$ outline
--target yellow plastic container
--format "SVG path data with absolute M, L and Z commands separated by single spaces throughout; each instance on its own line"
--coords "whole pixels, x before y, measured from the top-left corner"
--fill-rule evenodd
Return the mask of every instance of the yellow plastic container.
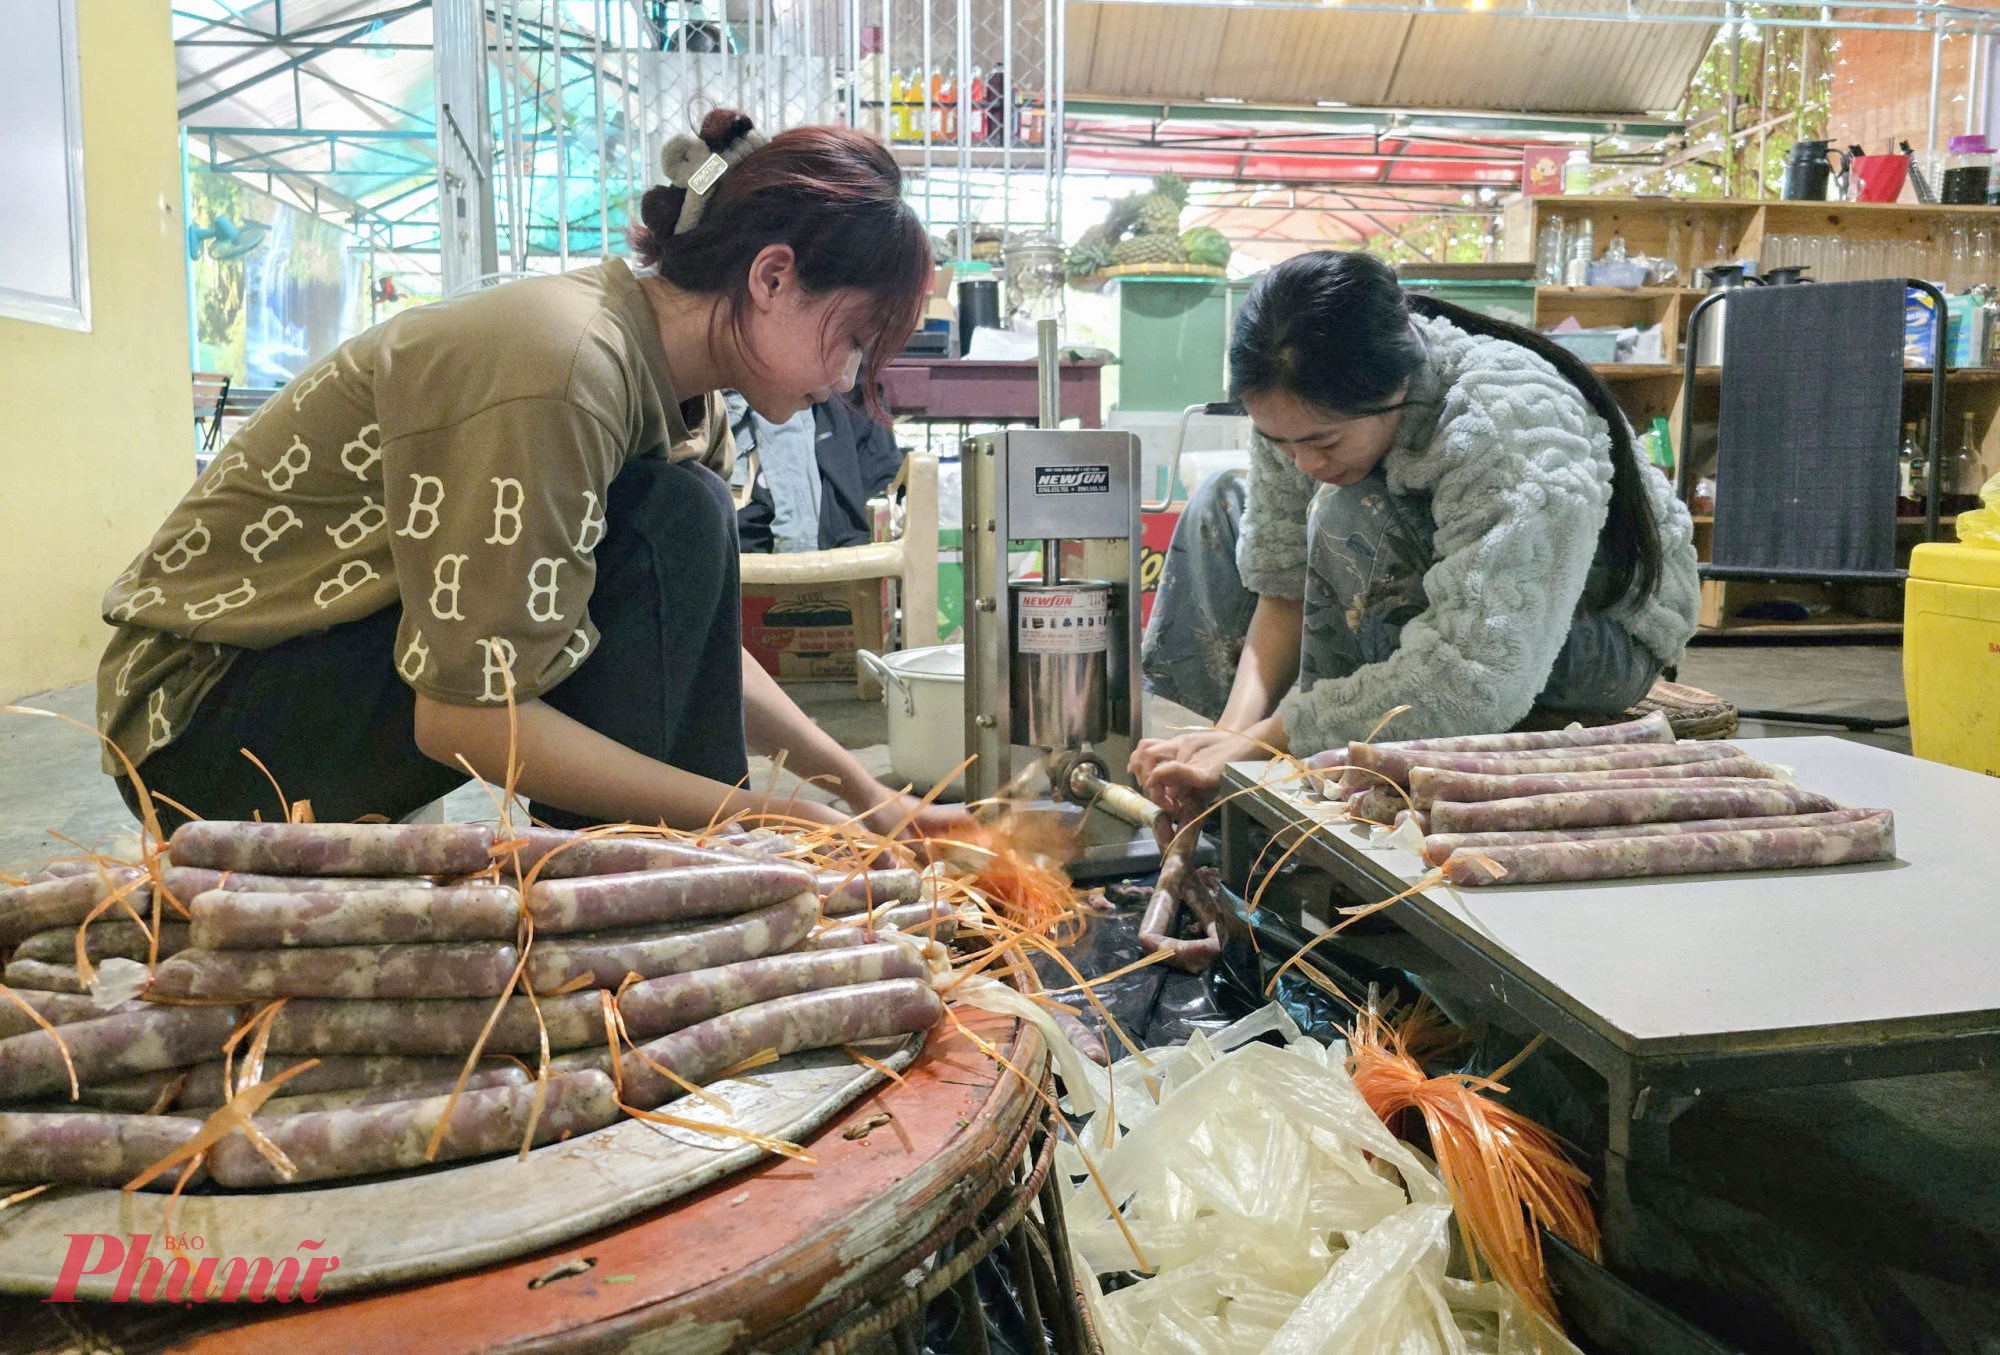
M 1921 544 L 1913 550 L 1905 598 L 1904 663 L 1913 752 L 1920 757 L 2000 777 L 2000 549 L 1952 544 Z

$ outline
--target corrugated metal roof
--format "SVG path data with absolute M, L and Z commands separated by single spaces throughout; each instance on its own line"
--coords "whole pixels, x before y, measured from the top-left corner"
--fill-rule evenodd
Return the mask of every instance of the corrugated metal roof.
M 1519 13 L 1519 4 L 1502 3 L 1492 13 L 1446 12 L 1421 15 L 1187 4 L 1071 0 L 1068 9 L 1067 92 L 1071 98 L 1195 101 L 1222 96 L 1256 104 L 1310 104 L 1325 100 L 1364 106 L 1610 114 L 1656 112 L 1675 108 L 1716 33 L 1714 24 L 1542 19 Z M 1601 10 L 1604 0 L 1538 0 L 1543 13 Z M 1678 0 L 1637 0 L 1636 12 L 1659 12 Z

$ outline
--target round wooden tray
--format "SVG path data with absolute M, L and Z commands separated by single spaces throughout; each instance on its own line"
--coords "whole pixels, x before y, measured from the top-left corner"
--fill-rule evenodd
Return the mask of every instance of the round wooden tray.
M 767 1152 L 743 1139 L 629 1120 L 533 1151 L 524 1163 L 511 1156 L 352 1183 L 265 1192 L 185 1195 L 175 1204 L 170 1230 L 177 1238 L 201 1238 L 202 1257 L 284 1260 L 339 1259 L 321 1285 L 332 1296 L 458 1273 L 555 1245 L 699 1189 L 764 1158 Z M 166 1251 L 167 1195 L 79 1187 L 56 1189 L 0 1212 L 0 1292 L 47 1298 L 58 1281 L 72 1234 L 152 1235 L 151 1253 L 166 1264 L 178 1253 Z M 803 1141 L 885 1079 L 836 1049 L 798 1055 L 708 1088 L 734 1115 L 691 1097 L 669 1107 L 677 1118 L 722 1123 L 789 1141 Z M 875 1052 L 878 1060 L 899 1071 L 916 1059 L 923 1040 L 911 1035 Z M 115 1272 L 82 1277 L 75 1290 L 82 1299 L 110 1299 L 120 1277 Z M 310 1253 L 298 1249 L 307 1240 L 321 1244 Z
M 1032 1089 L 947 1025 L 932 1032 L 899 1084 L 877 1086 L 807 1142 L 813 1162 L 774 1159 L 608 1227 L 443 1280 L 305 1305 L 191 1309 L 0 1300 L 0 1325 L 23 1350 L 116 1349 L 128 1355 L 170 1350 L 195 1355 L 347 1355 L 348 1351 L 422 1348 L 428 1355 L 628 1349 L 719 1352 L 789 1345 L 797 1333 L 824 1331 L 904 1283 L 905 1257 L 995 1193 L 1022 1158 L 1043 1106 Z M 1042 1079 L 1048 1054 L 1032 1026 L 969 1009 L 958 1016 L 1029 1078 Z M 448 1227 L 493 1227 L 474 1208 L 431 1219 L 390 1204 L 383 1225 L 423 1237 Z

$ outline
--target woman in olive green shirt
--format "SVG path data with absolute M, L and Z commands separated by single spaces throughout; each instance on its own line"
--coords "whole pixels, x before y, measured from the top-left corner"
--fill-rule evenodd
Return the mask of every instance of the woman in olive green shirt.
M 741 651 L 734 508 L 724 479 L 733 456 L 717 392 L 736 388 L 765 417 L 780 421 L 864 376 L 868 391 L 915 324 L 931 284 L 929 240 L 900 194 L 900 173 L 885 147 L 846 128 L 798 128 L 765 141 L 740 114 L 719 112 L 662 154 L 673 183 L 649 190 L 631 239 L 643 269 L 618 261 L 503 286 L 402 313 L 351 340 L 284 388 L 246 423 L 105 598 L 105 617 L 118 628 L 99 671 L 99 724 L 152 788 L 207 818 L 274 816 L 276 797 L 245 749 L 323 820 L 404 816 L 464 782 L 467 767 L 495 783 L 506 777 L 511 737 L 520 791 L 557 825 L 623 820 L 689 826 L 774 807 L 742 788 L 747 750 L 786 751 L 791 770 L 827 781 L 873 828 L 893 829 L 915 806 L 876 782 Z M 789 800 L 782 808 L 834 822 L 843 813 Z M 929 811 L 917 826 L 943 827 L 952 811 Z

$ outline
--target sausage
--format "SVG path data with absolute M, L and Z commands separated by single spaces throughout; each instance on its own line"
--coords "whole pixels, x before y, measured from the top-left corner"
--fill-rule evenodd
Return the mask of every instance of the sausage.
M 424 889 L 432 887 L 430 880 L 419 877 L 320 877 L 262 874 L 167 865 L 160 869 L 160 882 L 184 907 L 201 894 L 220 889 L 243 893 L 321 893 L 370 891 L 383 888 Z
M 1455 853 L 1442 868 L 1448 880 L 1457 885 L 1474 886 L 1809 867 L 1893 859 L 1895 853 L 1893 817 L 1886 809 L 1844 823 L 1806 827 L 1773 827 L 1467 849 Z M 1496 878 L 1474 855 L 1490 859 L 1506 871 Z
M 71 1024 L 61 1029 L 61 1047 L 67 1049 L 80 1083 L 102 1083 L 167 1068 L 178 1068 L 215 1058 L 240 1019 L 234 1007 L 148 1007 Z M 61 1050 L 50 1032 L 38 1030 L 0 1040 L 0 1101 L 28 1099 L 68 1091 L 69 1081 Z
M 345 1001 L 293 999 L 272 1019 L 268 1048 L 284 1052 L 383 1055 L 463 1054 L 472 1050 L 496 1005 L 490 998 Z M 538 999 L 551 1050 L 566 1050 L 606 1042 L 601 999 L 595 988 Z M 509 998 L 483 1048 L 490 1053 L 537 1054 L 541 1046 L 532 1005 L 524 995 Z
M 1413 766 L 1407 782 L 1417 805 L 1427 807 L 1432 800 L 1483 800 L 1584 789 L 1617 781 L 1649 781 L 1729 777 L 1776 780 L 1785 779 L 1781 769 L 1748 756 L 1692 763 L 1586 771 L 1492 774 Z
M 275 997 L 386 998 L 497 996 L 505 987 L 519 959 L 513 945 L 467 944 L 380 945 L 229 951 L 189 948 L 157 966 L 145 996 L 152 1000 L 207 1001 L 248 1001 Z
M 195 897 L 189 906 L 194 947 L 212 950 L 513 939 L 518 931 L 520 915 L 519 894 L 511 887 L 474 885 L 442 888 L 394 887 L 355 891 L 282 893 L 211 891 Z
M 216 821 L 193 821 L 180 826 L 167 844 L 173 865 L 276 874 L 351 876 L 470 874 L 488 866 L 493 829 L 479 825 L 339 824 L 301 824 Z
M 188 1075 L 190 1070 L 186 1068 L 168 1068 L 138 1075 L 134 1077 L 79 1087 L 78 1104 L 103 1110 L 127 1114 L 145 1114 L 173 1089 L 178 1081 Z
M 458 1078 L 454 1075 L 413 1082 L 396 1082 L 373 1086 L 268 1098 L 255 1114 L 259 1117 L 303 1114 L 420 1100 L 449 1095 L 457 1084 Z M 525 1068 L 511 1065 L 474 1072 L 465 1078 L 465 1091 L 528 1085 L 533 1080 Z M 286 1083 L 283 1089 L 289 1091 L 291 1084 Z
M 262 1080 L 267 1081 L 303 1062 L 313 1064 L 284 1083 L 283 1091 L 295 1095 L 455 1079 L 464 1066 L 464 1057 L 367 1057 L 339 1055 L 293 1056 L 270 1054 L 263 1063 Z M 222 1062 L 214 1061 L 195 1067 L 176 1105 L 182 1109 L 201 1110 L 218 1106 L 223 1102 Z M 244 1065 L 239 1057 L 233 1070 L 240 1080 Z M 495 1070 L 492 1066 L 474 1071 L 473 1078 Z M 515 1067 L 511 1061 L 504 1062 L 488 1061 L 498 1067 Z M 219 1060 L 219 1049 L 212 1057 Z
M 736 915 L 791 899 L 814 888 L 814 874 L 806 867 L 783 861 L 739 861 L 535 883 L 528 891 L 527 905 L 539 933 L 564 934 L 660 924 L 699 918 Z
M 48 1182 L 119 1188 L 199 1134 L 203 1126 L 198 1119 L 100 1112 L 0 1112 L 0 1180 Z M 149 1189 L 172 1190 L 180 1173 L 171 1170 L 148 1184 Z
M 1442 833 L 1595 826 L 1705 818 L 1722 818 L 1826 812 L 1843 807 L 1826 797 L 1791 786 L 1759 784 L 1751 787 L 1705 790 L 1674 787 L 1601 790 L 1481 802 L 1438 801 L 1431 810 L 1433 828 Z
M 653 979 L 630 985 L 619 998 L 619 1006 L 628 1034 L 635 1040 L 648 1039 L 704 1021 L 726 1011 L 808 991 L 901 978 L 924 978 L 929 969 L 903 946 L 881 942 L 837 950 L 777 955 Z
M 646 1063 L 647 1058 L 697 1086 L 714 1080 L 726 1070 L 768 1049 L 781 1056 L 801 1050 L 836 1046 L 931 1028 L 943 1017 L 943 1003 L 927 981 L 905 978 L 826 989 L 770 1000 L 725 1013 L 654 1040 L 622 1058 L 622 1074 L 626 1103 L 647 1110 L 679 1095 L 679 1087 Z
M 97 906 L 118 889 L 128 887 L 143 874 L 130 868 L 118 868 L 104 872 L 62 877 L 38 883 L 0 889 L 0 952 L 36 933 L 54 928 L 79 926 Z M 141 913 L 150 901 L 146 888 L 142 886 L 130 888 L 124 897 L 134 913 Z
M 1460 847 L 1481 851 L 1490 847 L 1511 847 L 1542 843 L 1784 827 L 1817 827 L 1851 822 L 1878 812 L 1865 809 L 1845 809 L 1810 814 L 1762 816 L 1553 829 L 1432 834 L 1425 839 L 1424 858 L 1427 865 L 1439 867 Z
M 113 957 L 143 962 L 148 958 L 149 940 L 145 929 L 135 922 L 120 918 L 104 918 L 89 925 L 85 953 L 94 964 Z M 77 927 L 67 927 L 39 932 L 23 940 L 14 952 L 15 958 L 61 964 L 74 962 Z M 164 921 L 160 925 L 158 955 L 164 958 L 189 945 L 189 927 L 184 923 Z
M 1347 810 L 1349 817 L 1374 823 L 1385 823 L 1391 821 L 1396 813 L 1409 807 L 1409 802 L 1395 790 L 1379 784 L 1358 792 L 1347 800 Z
M 219 1140 L 211 1154 L 208 1167 L 218 1183 L 237 1188 L 259 1188 L 421 1167 L 429 1140 L 450 1106 L 450 1118 L 434 1161 L 442 1162 L 509 1151 L 521 1144 L 539 1090 L 534 1087 L 499 1087 L 464 1093 L 454 1101 L 449 1096 L 290 1116 L 259 1123 L 258 1128 L 293 1162 L 295 1174 L 284 1178 L 239 1132 Z M 545 1101 L 535 1125 L 534 1143 L 543 1144 L 608 1126 L 621 1117 L 612 1081 L 602 1073 L 584 1071 L 548 1078 Z
M 913 869 L 847 871 L 819 871 L 816 886 L 822 898 L 822 910 L 826 916 L 845 916 L 868 911 L 885 905 L 915 903 L 922 895 L 923 874 Z
M 1316 768 L 1348 765 L 1352 748 L 1359 746 L 1381 749 L 1444 752 L 1515 752 L 1613 744 L 1672 743 L 1676 741 L 1670 722 L 1663 712 L 1653 712 L 1642 718 L 1611 725 L 1586 728 L 1450 736 L 1431 739 L 1385 742 L 1328 750 L 1309 759 L 1308 765 Z
M 9 996 L 0 996 L 0 1039 L 42 1028 L 20 1008 L 23 1002 L 56 1027 L 138 1008 L 144 1004 L 128 1003 L 110 1009 L 100 1008 L 89 995 L 53 992 L 42 990 L 16 990 Z
M 1450 785 L 1446 788 L 1462 792 L 1446 796 L 1426 796 L 1412 790 L 1413 802 L 1430 811 L 1440 802 L 1469 803 L 1573 793 L 1593 793 L 1618 790 L 1679 789 L 1705 789 L 1786 786 L 1792 784 L 1775 778 L 1722 776 L 1663 778 L 1612 775 L 1604 779 L 1588 779 L 1584 774 L 1533 774 L 1517 776 L 1486 777 L 1482 774 L 1447 773 L 1451 775 L 1470 776 L 1486 784 Z M 1689 764 L 1701 768 L 1720 767 L 1722 763 Z M 1511 786 L 1493 786 L 1494 782 L 1517 783 Z
M 631 972 L 643 979 L 725 964 L 785 951 L 805 937 L 818 917 L 818 897 L 808 890 L 791 899 L 716 925 L 555 938 L 535 941 L 528 958 L 528 976 L 537 992 L 559 989 L 581 975 L 589 975 L 593 986 L 614 988 Z
M 1407 822 L 1414 822 L 1417 830 L 1420 834 L 1427 834 L 1430 829 L 1428 810 L 1404 808 L 1398 811 L 1391 827 L 1400 828 Z
M 1147 953 L 1169 952 L 1167 963 L 1189 972 L 1202 972 L 1220 952 L 1220 941 L 1213 917 L 1196 919 L 1203 933 L 1191 940 L 1174 937 L 1176 917 L 1184 894 L 1190 893 L 1194 855 L 1200 835 L 1191 830 L 1174 831 L 1163 820 L 1155 822 L 1155 836 L 1161 839 L 1162 855 L 1159 875 L 1141 920 L 1138 936 L 1140 948 Z
M 40 868 L 31 879 L 29 883 L 38 883 L 50 880 L 96 873 L 96 862 L 86 859 L 63 859 L 49 862 Z
M 524 876 L 539 865 L 538 881 L 658 870 L 678 866 L 739 862 L 745 858 L 739 853 L 699 846 L 678 839 L 632 836 L 589 837 L 570 831 L 531 826 L 511 829 L 497 841 L 503 869 L 513 875 L 518 859 L 518 875 Z M 507 844 L 519 842 L 520 846 L 507 851 Z
M 0 975 L 7 986 L 13 988 L 71 995 L 87 995 L 89 990 L 83 983 L 74 964 L 58 964 L 26 959 L 17 959 L 8 963 Z
M 1603 745 L 1517 753 L 1484 754 L 1424 751 L 1372 750 L 1355 759 L 1340 783 L 1357 789 L 1383 784 L 1382 777 L 1407 788 L 1409 769 L 1420 766 L 1489 774 L 1555 773 L 1669 765 L 1745 756 L 1741 748 L 1727 743 L 1691 742 L 1666 745 Z M 1377 775 L 1362 771 L 1364 766 Z

